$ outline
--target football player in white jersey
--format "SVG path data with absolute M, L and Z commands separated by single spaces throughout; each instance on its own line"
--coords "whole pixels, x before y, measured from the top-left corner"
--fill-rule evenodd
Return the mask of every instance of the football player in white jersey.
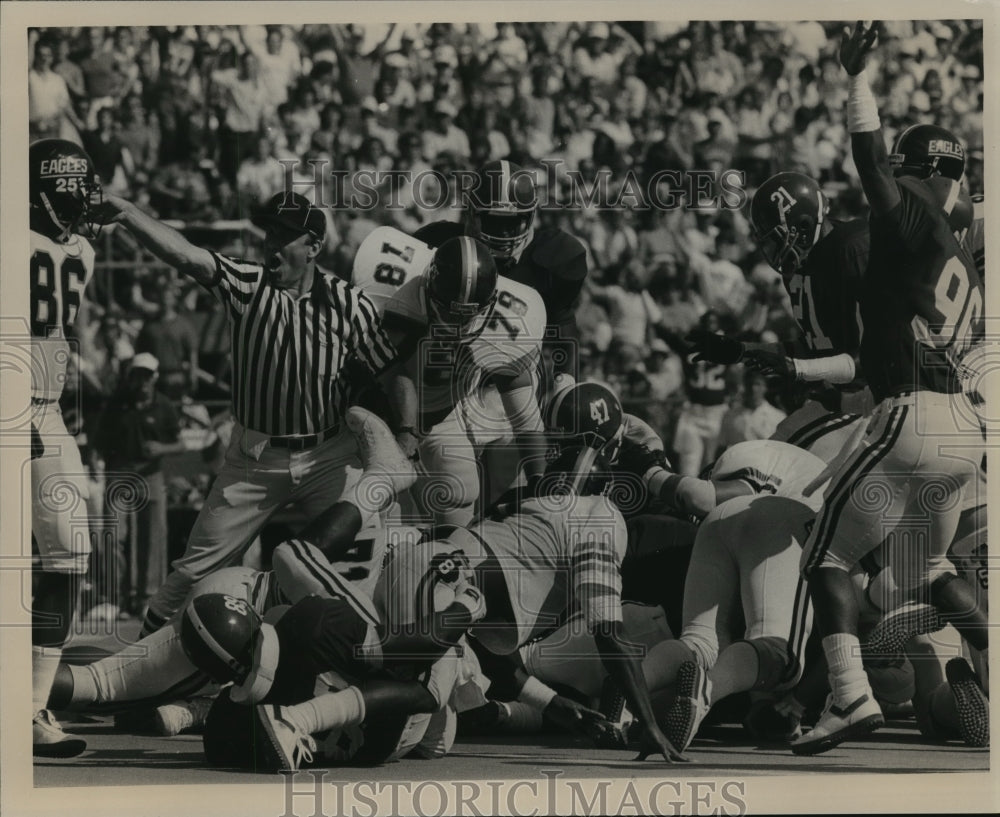
M 83 295 L 94 269 L 95 250 L 81 232 L 91 230 L 93 206 L 102 192 L 91 158 L 78 146 L 66 140 L 50 139 L 33 142 L 29 149 L 30 206 L 30 305 L 32 413 L 31 429 L 32 537 L 39 555 L 37 583 L 32 605 L 32 686 L 34 755 L 40 757 L 73 757 L 86 749 L 84 740 L 66 735 L 45 705 L 78 602 L 80 583 L 87 570 L 90 544 L 86 502 L 89 495 L 85 472 L 75 440 L 67 431 L 59 406 L 71 350 L 73 328 Z
M 376 588 L 375 602 L 390 631 L 421 625 L 449 599 L 436 597 L 442 579 L 476 584 L 484 596 L 485 614 L 468 628 L 469 634 L 491 653 L 508 656 L 524 644 L 561 629 L 572 636 L 585 627 L 608 673 L 619 685 L 642 725 L 640 760 L 655 752 L 669 761 L 684 760 L 657 727 L 640 661 L 640 652 L 623 637 L 620 564 L 625 552 L 627 535 L 621 512 L 603 493 L 624 432 L 623 412 L 615 394 L 598 383 L 579 383 L 555 394 L 546 409 L 547 425 L 559 451 L 536 484 L 507 492 L 487 518 L 471 527 L 437 531 L 437 540 L 389 554 Z M 528 680 L 520 698 L 544 708 L 556 694 Z M 431 629 L 431 638 L 444 640 L 448 637 Z M 580 712 L 583 720 L 596 713 Z
M 534 289 L 499 276 L 487 246 L 465 235 L 446 240 L 436 251 L 390 227 L 374 229 L 357 251 L 352 282 L 365 291 L 381 312 L 384 326 L 400 355 L 398 380 L 409 380 L 413 387 L 391 387 L 401 419 L 399 431 L 415 435 L 421 464 L 429 478 L 417 485 L 418 503 L 431 512 L 437 523 L 464 525 L 472 520 L 481 485 L 477 454 L 485 444 L 500 440 L 517 442 L 522 456 L 522 465 L 528 477 L 539 476 L 543 465 L 537 453 L 542 427 L 537 392 L 540 353 L 546 319 L 545 305 Z M 403 397 L 416 393 L 416 401 Z

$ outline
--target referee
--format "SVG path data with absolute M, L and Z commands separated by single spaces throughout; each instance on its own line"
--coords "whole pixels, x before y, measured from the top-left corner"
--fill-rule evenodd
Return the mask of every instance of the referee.
M 232 411 L 236 422 L 224 464 L 194 525 L 184 555 L 173 563 L 173 570 L 150 602 L 143 626 L 143 635 L 158 629 L 181 607 L 194 581 L 238 561 L 272 514 L 293 501 L 312 519 L 348 492 L 362 473 L 356 442 L 343 422 L 351 383 L 346 371 L 365 371 L 375 377 L 391 363 L 395 353 L 382 332 L 374 305 L 361 291 L 317 267 L 316 258 L 323 246 L 327 224 L 322 212 L 295 193 L 274 195 L 253 217 L 253 223 L 265 230 L 263 264 L 237 261 L 191 244 L 175 230 L 151 217 L 123 198 L 104 194 L 114 217 L 156 256 L 214 292 L 228 315 L 233 361 Z

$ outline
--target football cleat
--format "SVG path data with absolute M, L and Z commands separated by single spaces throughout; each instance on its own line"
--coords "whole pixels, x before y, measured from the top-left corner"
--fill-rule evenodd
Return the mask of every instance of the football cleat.
M 595 740 L 596 748 L 609 749 L 623 749 L 627 747 L 629 730 L 635 719 L 628 707 L 624 691 L 613 678 L 607 677 L 604 682 L 598 706 L 598 710 L 613 727 L 611 731 L 602 732 Z
M 677 673 L 676 694 L 664 717 L 663 731 L 668 739 L 678 752 L 683 752 L 688 748 L 710 708 L 711 683 L 705 670 L 697 662 L 689 660 L 682 663 Z
M 77 756 L 86 750 L 86 742 L 81 738 L 69 735 L 63 731 L 61 726 L 49 709 L 38 710 L 33 719 L 33 756 L 48 758 L 69 758 Z
M 912 637 L 939 631 L 947 625 L 934 606 L 924 603 L 908 602 L 885 614 L 872 630 L 862 647 L 862 656 L 864 660 L 892 659 L 901 655 L 906 644 Z
M 878 704 L 870 693 L 864 693 L 844 708 L 836 706 L 832 692 L 828 697 L 826 705 L 819 720 L 812 730 L 792 742 L 791 747 L 794 754 L 801 755 L 813 755 L 828 751 L 846 740 L 863 737 L 884 724 L 884 717 Z
M 366 483 L 363 493 L 358 494 L 360 500 L 370 500 L 378 506 L 391 503 L 397 495 L 414 484 L 417 477 L 413 462 L 408 459 L 385 422 L 375 414 L 355 405 L 347 410 L 345 420 L 348 428 L 356 439 L 364 471 L 363 479 Z
M 156 733 L 163 736 L 174 736 L 186 731 L 198 728 L 203 726 L 213 702 L 210 698 L 201 697 L 185 701 L 162 705 L 157 707 L 154 715 Z
M 946 663 L 946 677 L 955 699 L 959 715 L 960 731 L 963 741 L 969 746 L 981 748 L 990 746 L 989 702 L 974 672 L 965 659 L 957 656 Z
M 267 739 L 262 746 L 264 762 L 268 768 L 275 770 L 297 770 L 304 764 L 310 764 L 313 759 L 313 753 L 317 751 L 317 744 L 311 735 L 304 734 L 282 717 L 282 707 L 274 704 L 256 706 L 256 720 L 263 729 Z

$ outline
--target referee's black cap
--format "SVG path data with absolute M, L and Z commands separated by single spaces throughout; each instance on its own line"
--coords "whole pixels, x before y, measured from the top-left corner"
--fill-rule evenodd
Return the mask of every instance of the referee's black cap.
M 251 220 L 253 224 L 265 230 L 275 225 L 302 234 L 309 234 L 318 239 L 324 239 L 326 231 L 326 220 L 320 209 L 314 206 L 302 195 L 293 192 L 275 194 L 253 214 Z

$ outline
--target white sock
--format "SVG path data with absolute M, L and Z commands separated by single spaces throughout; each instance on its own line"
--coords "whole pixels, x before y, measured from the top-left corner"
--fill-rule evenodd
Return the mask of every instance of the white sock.
M 822 643 L 829 669 L 829 680 L 836 704 L 846 706 L 865 693 L 871 694 L 860 653 L 860 644 L 857 636 L 844 633 L 837 633 L 823 638 Z
M 56 672 L 62 656 L 62 648 L 32 646 L 32 680 L 33 712 L 36 713 L 41 710 L 47 708 L 47 703 Z
M 361 690 L 353 685 L 342 691 L 323 694 L 299 704 L 282 707 L 283 717 L 297 727 L 301 732 L 311 735 L 318 732 L 362 723 L 366 713 L 365 703 Z

